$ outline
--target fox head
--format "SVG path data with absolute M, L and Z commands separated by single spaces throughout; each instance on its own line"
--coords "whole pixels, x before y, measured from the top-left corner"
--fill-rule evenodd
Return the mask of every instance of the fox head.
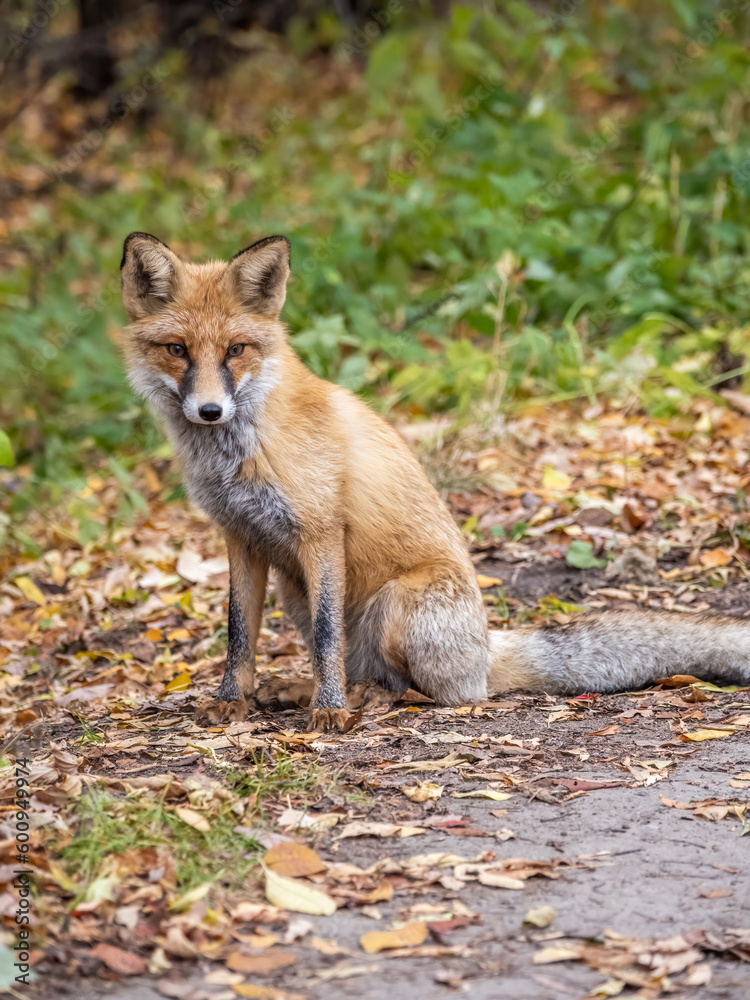
M 243 405 L 251 403 L 273 375 L 273 357 L 285 335 L 278 316 L 284 303 L 289 272 L 290 244 L 284 236 L 270 236 L 241 251 L 229 263 L 213 262 L 198 265 L 182 260 L 167 246 L 149 234 L 135 232 L 126 238 L 121 266 L 123 301 L 131 320 L 123 345 L 132 386 L 164 413 L 180 412 L 195 424 L 215 425 L 229 422 Z

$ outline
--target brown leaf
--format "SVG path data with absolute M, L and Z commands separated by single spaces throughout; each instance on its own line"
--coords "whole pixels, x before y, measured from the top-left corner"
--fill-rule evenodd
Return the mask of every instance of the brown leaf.
M 590 736 L 606 736 L 613 735 L 619 733 L 621 726 L 614 724 L 588 734 Z
M 269 975 L 280 969 L 290 965 L 296 961 L 296 957 L 293 953 L 273 948 L 263 954 L 249 955 L 236 951 L 231 953 L 226 961 L 226 965 L 231 971 L 260 975 Z
M 290 877 L 310 876 L 325 871 L 326 865 L 318 855 L 311 849 L 294 841 L 284 841 L 271 848 L 265 856 L 264 860 L 267 867 L 278 874 Z
M 556 784 L 566 787 L 571 791 L 586 791 L 612 787 L 618 787 L 623 786 L 625 782 L 616 780 L 610 781 L 602 781 L 582 779 L 565 779 L 556 779 Z
M 124 976 L 141 975 L 147 971 L 147 962 L 141 957 L 110 944 L 101 942 L 94 947 L 91 954 L 117 973 Z

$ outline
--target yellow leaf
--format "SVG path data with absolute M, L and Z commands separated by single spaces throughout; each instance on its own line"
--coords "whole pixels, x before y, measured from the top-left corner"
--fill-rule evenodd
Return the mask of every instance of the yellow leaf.
M 545 490 L 566 490 L 570 488 L 572 481 L 570 477 L 565 473 L 549 465 L 546 465 L 543 476 L 543 486 Z
M 431 782 L 426 782 L 411 786 L 407 786 L 402 788 L 403 793 L 412 801 L 417 802 L 425 802 L 429 800 L 436 800 L 441 797 L 444 787 Z
M 384 882 L 367 894 L 368 901 L 372 903 L 383 901 L 389 901 L 393 896 L 393 885 L 389 882 Z
M 188 640 L 191 638 L 191 634 L 186 628 L 177 628 L 170 632 L 167 637 L 168 641 L 177 641 Z
M 302 882 L 279 875 L 264 865 L 266 897 L 270 903 L 282 909 L 309 914 L 331 916 L 336 910 L 336 902 L 325 893 Z
M 494 577 L 486 576 L 481 574 L 477 574 L 477 582 L 480 588 L 484 589 L 503 584 L 502 583 L 502 579 Z
M 174 811 L 182 821 L 201 832 L 208 832 L 211 826 L 205 817 L 189 807 L 185 806 L 177 806 Z
M 702 741 L 734 735 L 733 730 L 723 730 L 701 729 L 691 733 L 683 733 L 679 735 L 679 739 L 684 742 L 696 741 Z
M 500 792 L 490 789 L 478 789 L 465 792 L 451 792 L 452 796 L 456 798 L 484 798 L 496 801 L 503 801 L 512 797 L 511 793 Z
M 396 930 L 388 931 L 374 931 L 365 934 L 359 939 L 363 950 L 369 953 L 375 953 L 385 950 L 418 945 L 424 942 L 430 932 L 426 922 L 422 921 L 413 921 Z
M 173 899 L 168 905 L 169 910 L 175 912 L 185 912 L 191 908 L 194 904 L 204 898 L 212 888 L 212 883 L 203 883 L 194 888 Z
M 524 919 L 522 924 L 543 928 L 547 927 L 553 922 L 557 915 L 553 907 L 546 905 L 533 909 L 529 910 Z
M 602 997 L 604 998 L 617 996 L 621 994 L 626 985 L 624 981 L 614 979 L 610 979 L 598 986 L 593 988 L 590 994 L 593 997 Z
M 161 641 L 162 637 L 162 630 L 158 628 L 150 628 L 145 632 L 144 637 L 148 640 L 155 642 Z
M 713 549 L 703 551 L 700 555 L 700 564 L 705 567 L 718 567 L 727 565 L 732 562 L 732 553 L 722 547 L 718 547 Z
M 21 576 L 14 579 L 13 582 L 22 592 L 27 599 L 41 606 L 45 604 L 46 600 L 43 594 L 36 584 L 27 576 Z
M 185 670 L 172 679 L 165 687 L 165 692 L 177 692 L 186 690 L 192 683 L 190 676 Z

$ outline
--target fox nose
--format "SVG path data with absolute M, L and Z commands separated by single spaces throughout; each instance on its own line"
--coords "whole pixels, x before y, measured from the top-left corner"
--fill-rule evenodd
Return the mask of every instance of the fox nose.
M 215 403 L 208 403 L 201 406 L 198 411 L 201 418 L 206 421 L 217 421 L 222 415 L 222 407 Z

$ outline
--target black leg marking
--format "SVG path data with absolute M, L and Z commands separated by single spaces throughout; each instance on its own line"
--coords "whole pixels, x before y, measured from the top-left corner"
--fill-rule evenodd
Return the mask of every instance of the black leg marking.
M 336 661 L 342 625 L 336 620 L 328 587 L 324 581 L 322 586 L 313 624 L 313 672 L 318 682 L 315 707 L 346 708 L 346 698 L 337 669 Z
M 228 616 L 228 640 L 227 663 L 219 694 L 220 699 L 224 701 L 234 701 L 241 700 L 244 696 L 237 679 L 237 673 L 239 669 L 247 664 L 253 654 L 249 649 L 246 621 L 239 603 L 233 590 L 230 585 Z

